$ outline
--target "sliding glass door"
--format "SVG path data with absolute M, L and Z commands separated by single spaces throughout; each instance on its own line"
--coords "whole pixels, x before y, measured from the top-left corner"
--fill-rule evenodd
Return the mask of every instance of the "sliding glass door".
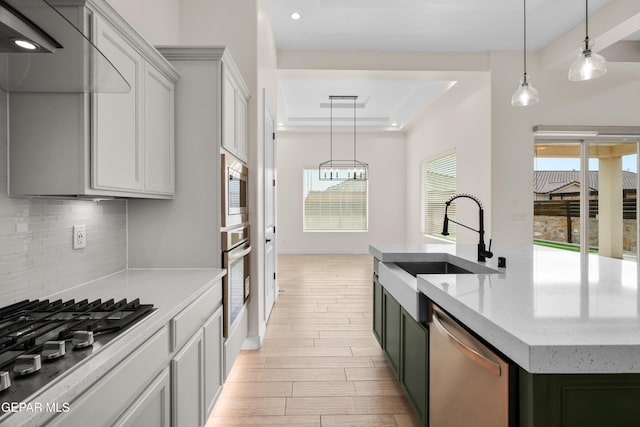
M 568 250 L 597 253 L 606 257 L 630 259 L 637 259 L 638 249 L 638 233 L 637 218 L 638 206 L 637 189 L 639 185 L 638 174 L 638 143 L 634 141 L 619 141 L 596 138 L 592 140 L 536 140 L 535 146 L 533 190 L 534 206 L 534 223 L 533 238 L 535 244 L 557 247 Z

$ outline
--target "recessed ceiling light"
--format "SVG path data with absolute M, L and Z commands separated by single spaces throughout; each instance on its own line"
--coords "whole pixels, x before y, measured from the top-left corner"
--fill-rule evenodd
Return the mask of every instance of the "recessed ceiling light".
M 394 127 L 399 125 L 395 122 L 394 121 L 391 125 L 391 126 L 395 126 Z
M 40 47 L 36 44 L 27 40 L 21 39 L 12 39 L 11 41 L 17 46 L 23 49 L 28 50 L 35 50 L 39 48 Z
M 299 20 L 301 17 L 300 13 L 296 12 L 293 12 L 291 15 L 291 19 L 294 20 Z
M 284 123 L 280 122 L 278 122 L 278 126 L 282 127 L 283 125 L 284 127 Z

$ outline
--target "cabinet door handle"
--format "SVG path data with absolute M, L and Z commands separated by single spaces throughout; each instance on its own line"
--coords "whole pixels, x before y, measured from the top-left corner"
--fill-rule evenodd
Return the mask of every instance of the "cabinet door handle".
M 449 339 L 450 342 L 455 346 L 469 359 L 495 375 L 500 376 L 501 374 L 501 368 L 499 364 L 487 358 L 465 344 L 444 327 L 435 311 L 432 313 L 432 322 L 440 334 Z
M 272 241 L 272 239 L 266 239 L 266 243 L 268 243 Z

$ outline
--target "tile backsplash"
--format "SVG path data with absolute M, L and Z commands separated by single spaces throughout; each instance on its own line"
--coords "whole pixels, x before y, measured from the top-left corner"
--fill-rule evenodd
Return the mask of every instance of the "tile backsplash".
M 7 197 L 7 95 L 0 90 L 0 307 L 25 298 L 40 298 L 47 295 L 126 268 L 126 230 L 127 206 L 125 200 L 94 201 Z M 79 250 L 72 250 L 72 228 L 78 224 L 86 224 L 87 247 Z

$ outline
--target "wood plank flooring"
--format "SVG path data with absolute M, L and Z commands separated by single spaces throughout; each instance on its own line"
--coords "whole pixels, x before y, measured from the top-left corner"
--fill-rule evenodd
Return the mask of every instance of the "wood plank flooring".
M 269 320 L 262 349 L 255 351 L 242 351 L 231 372 L 220 397 L 205 427 L 253 425 L 274 426 L 312 426 L 413 427 L 418 425 L 404 396 L 388 366 L 383 353 L 371 332 L 372 317 L 372 258 L 367 255 L 281 255 L 278 259 L 278 276 L 280 293 Z

